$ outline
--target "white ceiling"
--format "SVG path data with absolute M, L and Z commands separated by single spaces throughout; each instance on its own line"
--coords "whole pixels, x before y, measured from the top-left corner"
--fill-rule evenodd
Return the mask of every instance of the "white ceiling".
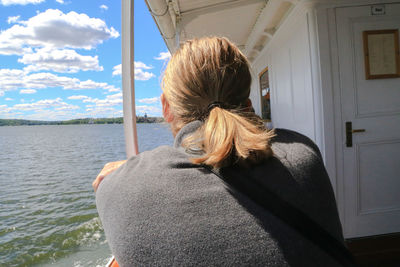
M 277 29 L 282 23 L 299 0 L 164 0 L 145 0 L 149 7 L 153 16 L 168 47 L 172 52 L 176 50 L 180 43 L 192 38 L 206 36 L 223 36 L 228 38 L 241 48 L 251 61 L 255 58 L 261 50 L 272 38 Z
M 199 8 L 200 2 L 206 5 L 213 1 L 205 1 L 179 0 L 180 6 L 193 10 L 194 11 L 185 13 L 184 9 L 182 8 L 181 32 L 180 39 L 182 41 L 196 37 L 209 36 L 209 35 L 224 36 L 228 38 L 239 46 L 244 47 L 251 31 L 255 24 L 259 14 L 266 4 L 266 1 L 254 1 L 249 4 L 236 4 L 224 5 L 202 9 L 197 11 L 192 9 L 193 7 Z M 225 2 L 223 1 L 214 1 L 217 2 Z

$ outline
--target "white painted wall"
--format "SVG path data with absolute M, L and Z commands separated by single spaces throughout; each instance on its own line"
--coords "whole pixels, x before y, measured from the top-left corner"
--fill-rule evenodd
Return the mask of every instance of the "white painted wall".
M 331 64 L 325 59 L 330 58 L 329 43 L 320 44 L 319 36 L 327 29 L 319 25 L 326 26 L 326 13 L 318 15 L 314 3 L 302 3 L 297 6 L 275 34 L 273 38 L 260 53 L 253 63 L 253 79 L 251 97 L 256 112 L 261 115 L 261 108 L 258 75 L 267 65 L 269 68 L 271 95 L 272 123 L 274 128 L 285 128 L 297 131 L 307 136 L 317 144 L 320 150 L 335 193 L 337 189 L 336 181 L 335 140 L 333 128 L 332 92 L 330 87 L 325 85 L 331 80 L 329 71 L 320 68 L 325 64 Z
M 311 43 L 309 22 L 307 9 L 302 9 L 297 11 L 280 29 L 275 33 L 274 37 L 253 63 L 254 79 L 252 85 L 252 102 L 257 113 L 261 115 L 258 75 L 267 65 L 269 68 L 271 95 L 272 123 L 275 128 L 285 128 L 297 131 L 307 136 L 319 144 L 320 136 L 317 136 L 314 97 L 314 88 L 312 70 Z

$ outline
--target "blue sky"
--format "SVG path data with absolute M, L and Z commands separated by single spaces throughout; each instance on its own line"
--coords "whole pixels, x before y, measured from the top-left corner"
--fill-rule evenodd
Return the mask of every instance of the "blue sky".
M 121 2 L 112 0 L 0 0 L 0 118 L 36 119 L 41 120 L 60 120 L 89 117 L 122 117 L 122 100 L 120 66 L 121 62 Z M 137 115 L 146 114 L 156 116 L 161 116 L 161 107 L 159 99 L 161 75 L 169 57 L 166 46 L 143 0 L 135 0 L 135 84 Z

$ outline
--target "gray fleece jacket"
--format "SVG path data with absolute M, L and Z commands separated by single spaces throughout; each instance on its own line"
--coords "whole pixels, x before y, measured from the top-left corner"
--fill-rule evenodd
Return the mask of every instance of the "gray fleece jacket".
M 182 140 L 196 130 L 202 123 L 197 121 L 188 124 L 176 135 L 174 147 L 163 146 L 153 150 L 144 152 L 131 158 L 122 166 L 103 180 L 96 193 L 97 208 L 112 252 L 120 266 L 323 266 L 338 266 L 337 262 L 322 250 L 253 201 L 249 197 L 229 188 L 218 176 L 201 166 L 190 163 L 188 153 L 181 145 Z M 318 149 L 314 143 L 303 135 L 287 130 L 277 129 L 272 144 L 274 156 L 262 164 L 233 173 L 244 178 L 250 176 L 259 180 L 264 185 L 307 214 L 339 240 L 343 241 L 342 231 L 332 188 Z

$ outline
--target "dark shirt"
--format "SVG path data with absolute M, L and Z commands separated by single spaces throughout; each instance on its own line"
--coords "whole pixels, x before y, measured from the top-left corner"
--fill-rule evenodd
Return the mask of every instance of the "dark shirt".
M 338 266 L 337 262 L 322 250 L 245 195 L 231 190 L 227 186 L 218 176 L 201 166 L 190 163 L 188 151 L 181 147 L 182 139 L 194 132 L 202 122 L 191 122 L 176 135 L 174 147 L 163 146 L 153 150 L 144 152 L 131 158 L 122 166 L 103 180 L 96 194 L 97 208 L 112 252 L 121 266 L 214 266 L 218 265 L 253 266 Z M 339 240 L 343 242 L 342 232 L 332 188 L 318 149 L 310 139 L 293 131 L 276 129 L 276 135 L 271 142 L 274 156 L 262 164 L 245 169 L 236 169 L 230 173 L 228 167 L 223 173 L 240 176 L 243 180 L 250 176 L 308 215 Z

